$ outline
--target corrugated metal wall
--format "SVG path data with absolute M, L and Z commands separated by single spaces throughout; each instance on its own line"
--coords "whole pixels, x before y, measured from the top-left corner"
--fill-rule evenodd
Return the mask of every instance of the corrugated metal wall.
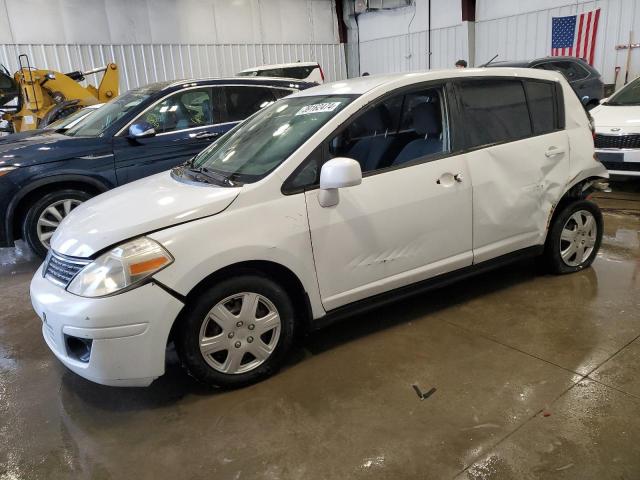
M 360 42 L 360 52 L 361 72 L 367 71 L 372 74 L 410 71 L 427 69 L 428 61 L 428 49 L 427 30 L 413 33 Z M 456 60 L 460 58 L 468 58 L 468 49 L 467 34 L 465 25 L 461 24 L 455 26 L 433 29 L 431 35 L 431 69 L 452 68 Z
M 121 92 L 150 82 L 175 79 L 233 75 L 242 69 L 258 65 L 302 61 L 319 61 L 329 82 L 346 78 L 345 54 L 343 45 L 335 44 L 152 44 L 70 45 L 46 45 L 42 44 L 0 45 L 0 60 L 12 73 L 18 69 L 18 55 L 22 53 L 29 55 L 32 66 L 59 71 L 64 73 L 76 70 L 86 71 L 114 61 L 120 68 Z M 89 78 L 91 84 L 96 81 Z
M 476 62 L 481 63 L 488 60 L 497 53 L 498 59 L 509 60 L 531 59 L 550 55 L 551 45 L 551 17 L 569 15 L 601 7 L 601 14 L 596 43 L 594 66 L 600 71 L 606 83 L 614 83 L 614 68 L 618 66 L 622 67 L 618 83 L 624 78 L 627 50 L 615 50 L 615 45 L 628 43 L 629 31 L 635 30 L 635 43 L 640 42 L 640 6 L 638 0 L 598 0 L 567 3 L 567 5 L 497 18 L 482 19 L 482 2 L 478 2 L 478 16 L 476 24 Z M 640 49 L 633 49 L 630 72 L 630 79 L 640 75 Z

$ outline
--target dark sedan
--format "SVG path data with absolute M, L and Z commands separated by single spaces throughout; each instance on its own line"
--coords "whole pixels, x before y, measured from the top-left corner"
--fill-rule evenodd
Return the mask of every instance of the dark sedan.
M 294 80 L 238 77 L 227 79 L 195 80 L 158 83 L 132 90 L 113 100 L 64 133 L 31 136 L 0 145 L 0 247 L 10 246 L 18 239 L 23 238 L 37 254 L 44 256 L 56 227 L 72 209 L 93 196 L 115 187 L 170 168 L 185 162 L 239 122 L 260 109 L 291 93 L 315 85 Z
M 567 57 L 558 56 L 554 57 L 548 57 L 527 61 L 517 61 L 495 62 L 489 64 L 488 67 L 503 67 L 534 68 L 558 71 L 563 74 L 574 90 L 584 105 L 589 109 L 598 105 L 600 100 L 604 98 L 604 85 L 601 79 L 601 75 L 597 70 L 582 59 L 574 57 Z

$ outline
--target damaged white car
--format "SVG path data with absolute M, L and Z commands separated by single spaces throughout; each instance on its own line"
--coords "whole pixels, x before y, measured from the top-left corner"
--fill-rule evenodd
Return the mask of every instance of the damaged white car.
M 206 384 L 230 387 L 254 383 L 279 369 L 299 332 L 333 319 L 526 256 L 543 256 L 552 272 L 567 273 L 589 267 L 598 252 L 603 230 L 602 214 L 587 196 L 608 177 L 606 169 L 594 157 L 592 131 L 582 105 L 561 73 L 528 69 L 492 68 L 362 77 L 312 88 L 277 101 L 234 128 L 184 166 L 109 191 L 79 206 L 63 221 L 51 240 L 51 252 L 32 280 L 31 295 L 48 346 L 69 369 L 93 381 L 109 385 L 147 385 L 164 373 L 166 345 L 172 341 L 188 373 Z

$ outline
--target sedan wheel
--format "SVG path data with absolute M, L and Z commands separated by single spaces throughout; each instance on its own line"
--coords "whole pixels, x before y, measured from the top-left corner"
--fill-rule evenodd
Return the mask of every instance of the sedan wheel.
M 26 206 L 26 213 L 22 225 L 22 237 L 37 255 L 44 258 L 50 246 L 51 238 L 62 221 L 72 211 L 82 203 L 90 199 L 92 195 L 84 191 L 73 189 L 61 189 L 39 195 L 36 190 L 33 202 Z
M 49 248 L 50 239 L 62 220 L 76 207 L 82 203 L 80 200 L 74 199 L 65 199 L 54 202 L 42 211 L 37 220 L 37 237 L 45 248 Z
M 280 336 L 281 322 L 278 311 L 272 302 L 264 296 L 253 292 L 244 292 L 239 294 L 230 296 L 220 301 L 209 311 L 202 324 L 200 331 L 200 350 L 206 362 L 216 371 L 227 374 L 239 374 L 248 372 L 255 369 L 266 361 L 276 348 Z

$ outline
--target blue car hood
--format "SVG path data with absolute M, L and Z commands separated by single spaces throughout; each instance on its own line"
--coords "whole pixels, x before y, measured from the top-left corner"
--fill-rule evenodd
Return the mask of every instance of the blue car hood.
M 43 132 L 37 134 L 16 139 L 12 141 L 0 142 L 0 166 L 7 165 L 18 165 L 23 167 L 90 155 L 98 145 L 104 144 L 105 140 L 97 137 L 71 137 L 53 132 Z

